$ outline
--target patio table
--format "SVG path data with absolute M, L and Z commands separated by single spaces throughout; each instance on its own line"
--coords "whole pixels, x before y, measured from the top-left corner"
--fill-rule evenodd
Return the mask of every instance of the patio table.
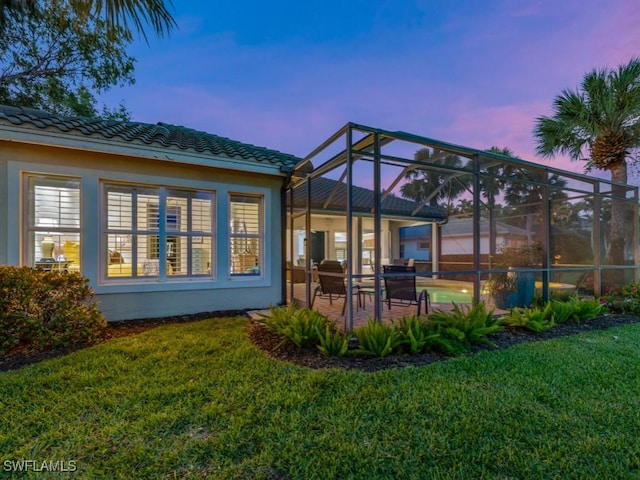
M 364 309 L 366 305 L 365 301 L 366 297 L 372 298 L 375 293 L 375 287 L 371 286 L 366 286 L 360 285 L 358 290 L 359 296 L 359 300 L 362 307 Z M 384 288 L 382 285 L 380 288 L 380 295 L 383 299 L 384 295 Z

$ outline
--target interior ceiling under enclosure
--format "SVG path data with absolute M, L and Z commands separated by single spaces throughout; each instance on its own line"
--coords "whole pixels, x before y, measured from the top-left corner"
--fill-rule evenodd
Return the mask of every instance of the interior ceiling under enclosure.
M 472 300 L 492 302 L 497 295 L 496 278 L 524 269 L 535 275 L 535 293 L 547 299 L 560 289 L 599 296 L 604 287 L 616 286 L 638 278 L 638 190 L 635 186 L 614 184 L 606 180 L 552 168 L 493 152 L 476 150 L 402 132 L 393 132 L 350 123 L 331 136 L 296 167 L 287 190 L 288 227 L 286 240 L 288 265 L 303 270 L 302 276 L 289 272 L 288 297 L 309 305 L 317 280 L 317 266 L 327 260 L 337 260 L 345 265 L 345 285 L 349 290 L 355 285 L 371 286 L 376 296 L 374 316 L 380 318 L 384 288 L 384 266 L 401 263 L 415 265 L 415 273 L 419 281 L 436 289 L 439 282 L 464 282 Z M 345 326 L 352 327 L 354 299 L 348 294 Z M 295 290 L 301 278 L 307 288 Z

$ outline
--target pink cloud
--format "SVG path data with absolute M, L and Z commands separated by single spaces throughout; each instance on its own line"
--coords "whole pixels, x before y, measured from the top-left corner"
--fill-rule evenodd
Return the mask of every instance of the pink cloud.
M 441 127 L 439 133 L 442 138 L 449 137 L 450 141 L 482 150 L 495 146 L 502 148 L 507 147 L 516 155 L 525 160 L 575 172 L 583 172 L 584 165 L 579 162 L 573 162 L 564 156 L 557 156 L 551 159 L 544 159 L 536 155 L 536 147 L 533 132 L 536 118 L 542 115 L 550 115 L 550 105 L 545 103 L 529 103 L 499 106 L 479 106 L 470 103 L 451 106 L 453 119 L 451 123 Z
M 491 13 L 456 17 L 456 22 L 438 26 L 436 33 L 423 30 L 403 38 L 397 49 L 363 47 L 362 42 L 348 43 L 339 49 L 318 43 L 300 48 L 290 44 L 237 45 L 232 33 L 220 32 L 191 40 L 186 47 L 163 50 L 160 55 L 145 60 L 136 86 L 127 102 L 136 120 L 179 124 L 262 146 L 304 156 L 348 121 L 391 130 L 400 130 L 484 150 L 493 145 L 509 148 L 524 159 L 581 172 L 584 165 L 561 158 L 546 160 L 536 158 L 533 129 L 536 116 L 549 114 L 553 98 L 564 88 L 576 88 L 586 72 L 597 66 L 613 66 L 628 61 L 640 43 L 640 10 L 629 0 L 606 4 L 567 2 L 550 11 L 551 0 L 538 1 L 523 8 L 506 1 L 491 5 Z M 187 25 L 189 33 L 200 28 L 196 19 Z M 396 37 L 384 41 L 395 45 Z
M 605 21 L 600 31 L 594 36 L 589 45 L 589 47 L 596 51 L 603 60 L 602 64 L 593 66 L 614 68 L 619 65 L 626 64 L 631 58 L 640 56 L 640 30 L 638 26 L 640 23 L 640 9 L 637 2 L 624 2 L 620 5 L 613 4 L 619 7 L 615 14 Z

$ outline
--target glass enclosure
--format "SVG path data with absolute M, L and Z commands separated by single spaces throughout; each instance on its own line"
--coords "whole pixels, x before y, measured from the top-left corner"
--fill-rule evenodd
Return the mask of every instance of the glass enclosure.
M 605 180 L 556 169 L 491 152 L 475 150 L 401 132 L 390 132 L 349 123 L 298 164 L 287 190 L 287 294 L 290 301 L 309 306 L 313 300 L 320 266 L 331 259 L 342 264 L 346 291 L 356 288 L 371 294 L 374 317 L 380 319 L 384 305 L 384 282 L 388 265 L 407 265 L 418 289 L 425 287 L 433 303 L 484 301 L 499 308 L 509 308 L 505 302 L 528 303 L 537 295 L 545 299 L 567 294 L 600 295 L 605 290 L 638 278 L 638 188 L 614 184 Z M 347 294 L 343 327 L 352 330 L 354 310 L 363 299 Z

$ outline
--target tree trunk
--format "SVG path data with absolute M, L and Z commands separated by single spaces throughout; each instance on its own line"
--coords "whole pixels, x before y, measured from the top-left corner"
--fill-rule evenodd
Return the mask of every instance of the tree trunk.
M 611 219 L 610 230 L 611 248 L 610 253 L 610 263 L 613 265 L 623 265 L 625 260 L 624 255 L 625 240 L 624 237 L 624 226 L 626 203 L 624 199 L 626 195 L 625 189 L 614 184 L 612 187 Z M 627 165 L 625 160 L 609 164 L 609 169 L 611 173 L 611 180 L 616 183 L 627 184 Z
M 495 213 L 493 205 L 489 205 L 488 213 L 489 219 L 489 269 L 493 268 L 493 259 L 497 252 L 497 222 Z

